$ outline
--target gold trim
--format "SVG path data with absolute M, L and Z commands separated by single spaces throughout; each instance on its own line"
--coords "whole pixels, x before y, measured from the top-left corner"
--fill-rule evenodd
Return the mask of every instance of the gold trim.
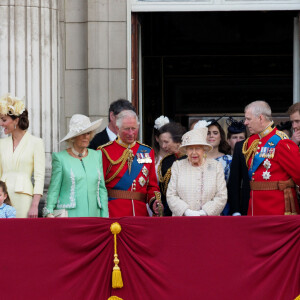
M 259 134 L 260 139 L 266 136 L 276 128 L 272 128 L 272 127 L 274 123 L 272 120 L 271 123 L 261 132 Z
M 115 179 L 116 177 L 120 172 L 123 168 L 126 162 L 128 162 L 128 168 L 132 168 L 131 167 L 130 161 L 132 163 L 133 158 L 134 156 L 132 150 L 127 148 L 123 151 L 123 153 L 119 159 L 114 161 L 115 160 L 112 160 L 105 148 L 103 148 L 101 149 L 111 164 L 109 168 L 110 169 L 112 165 L 116 165 L 120 163 L 121 163 L 120 167 L 117 170 L 111 177 L 105 180 L 105 183 L 108 183 Z
M 110 145 L 114 142 L 113 141 L 109 141 L 109 142 L 103 145 L 98 146 L 97 149 L 98 150 L 102 150 L 102 148 Z
M 117 143 L 121 146 L 125 148 L 133 148 L 135 146 L 136 142 L 135 140 L 133 143 L 129 144 L 124 143 L 120 138 L 118 135 L 118 139 L 116 140 L 116 144 Z
M 144 144 L 139 141 L 135 141 L 139 144 L 142 145 L 151 149 L 153 148 L 148 145 Z
M 247 138 L 245 142 L 243 144 L 242 152 L 245 157 L 247 168 L 248 166 L 248 162 L 251 156 L 252 156 L 252 161 L 253 163 L 253 158 L 257 150 L 257 148 L 259 144 L 259 139 L 255 139 L 252 143 L 248 149 L 247 150 L 249 138 Z

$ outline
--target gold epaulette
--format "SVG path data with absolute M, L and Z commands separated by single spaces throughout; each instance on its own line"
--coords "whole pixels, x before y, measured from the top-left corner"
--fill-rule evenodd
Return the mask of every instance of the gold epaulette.
M 142 143 L 138 141 L 135 141 L 139 144 L 142 145 L 151 149 L 153 148 L 148 145 Z
M 276 135 L 277 135 L 282 139 L 289 139 L 289 138 L 284 132 L 280 131 L 276 131 Z
M 97 150 L 102 150 L 102 148 L 112 144 L 113 142 L 114 141 L 109 141 L 108 143 L 101 145 L 97 147 Z

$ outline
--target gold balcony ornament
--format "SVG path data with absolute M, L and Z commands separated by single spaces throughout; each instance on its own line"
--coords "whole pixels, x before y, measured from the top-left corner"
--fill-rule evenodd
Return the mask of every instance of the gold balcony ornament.
M 123 287 L 123 283 L 122 278 L 120 267 L 118 266 L 119 262 L 117 251 L 117 240 L 116 236 L 121 232 L 121 227 L 119 223 L 115 222 L 116 223 L 111 224 L 110 229 L 112 233 L 114 236 L 114 264 L 112 275 L 112 288 L 121 288 Z
M 112 296 L 107 299 L 109 300 L 123 300 L 123 299 L 116 296 Z

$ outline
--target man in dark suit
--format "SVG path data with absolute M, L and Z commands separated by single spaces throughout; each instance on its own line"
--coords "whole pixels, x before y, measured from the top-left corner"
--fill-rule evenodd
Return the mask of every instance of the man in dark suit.
M 250 186 L 248 174 L 248 170 L 245 159 L 244 155 L 242 151 L 244 141 L 240 141 L 235 144 L 231 166 L 230 171 L 230 175 L 227 188 L 228 188 L 228 199 L 230 210 L 230 214 L 237 215 L 247 215 L 249 201 L 250 195 Z
M 95 136 L 90 143 L 89 148 L 96 150 L 97 150 L 98 147 L 116 139 L 118 131 L 117 127 L 116 126 L 116 118 L 117 116 L 121 111 L 128 110 L 136 111 L 133 105 L 127 100 L 123 99 L 119 99 L 113 102 L 112 102 L 109 108 L 108 118 L 109 120 L 109 124 L 104 130 L 97 134 Z

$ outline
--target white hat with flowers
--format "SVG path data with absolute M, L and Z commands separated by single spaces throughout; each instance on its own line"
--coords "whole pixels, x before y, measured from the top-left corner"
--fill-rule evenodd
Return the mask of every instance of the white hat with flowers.
M 180 147 L 184 149 L 188 146 L 195 145 L 199 145 L 203 146 L 205 151 L 207 152 L 211 151 L 213 147 L 209 144 L 208 144 L 206 139 L 207 139 L 208 128 L 206 127 L 211 123 L 203 120 L 197 122 L 192 130 L 189 131 L 182 136 L 182 142 Z
M 25 104 L 23 100 L 17 97 L 13 96 L 9 93 L 7 93 L 0 98 L 0 114 L 3 115 L 20 116 L 25 110 Z

